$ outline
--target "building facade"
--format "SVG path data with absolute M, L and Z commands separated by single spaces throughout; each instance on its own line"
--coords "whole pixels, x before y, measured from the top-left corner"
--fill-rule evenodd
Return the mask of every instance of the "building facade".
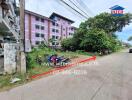
M 60 46 L 60 41 L 63 39 L 72 37 L 76 29 L 76 28 L 72 26 L 72 22 L 73 23 L 75 22 L 71 20 L 58 14 L 54 13 L 49 17 L 49 18 L 35 13 L 30 11 L 27 11 L 26 9 L 25 14 L 25 47 L 26 51 L 30 51 L 30 46 L 32 47 L 37 46 L 43 43 L 45 43 L 51 46 Z M 51 44 L 49 41 L 50 39 L 54 40 Z
M 17 59 L 16 60 L 17 56 L 17 51 L 19 47 L 19 45 L 17 44 L 19 41 L 20 36 L 19 32 L 20 33 L 19 16 L 19 10 L 16 5 L 16 0 L 0 0 L 0 74 L 5 73 L 14 73 L 16 70 L 17 63 L 16 65 Z

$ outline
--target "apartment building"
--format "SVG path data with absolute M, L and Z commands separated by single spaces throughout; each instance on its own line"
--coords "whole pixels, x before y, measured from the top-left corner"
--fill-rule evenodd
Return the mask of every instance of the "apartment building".
M 40 45 L 38 44 L 46 43 L 51 46 L 60 46 L 60 41 L 63 39 L 67 38 L 72 37 L 76 29 L 76 28 L 71 25 L 75 22 L 67 18 L 56 13 L 51 13 L 53 14 L 49 17 L 46 17 L 42 15 L 29 11 L 26 10 L 25 13 L 25 43 L 26 51 L 30 51 L 30 44 L 32 47 L 36 46 Z M 48 41 L 51 39 L 55 40 L 51 43 Z

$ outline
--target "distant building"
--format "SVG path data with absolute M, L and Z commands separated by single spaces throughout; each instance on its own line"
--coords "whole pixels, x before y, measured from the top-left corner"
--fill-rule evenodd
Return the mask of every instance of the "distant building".
M 30 51 L 30 44 L 32 48 L 33 47 L 34 47 L 39 45 L 43 43 L 46 43 L 51 46 L 61 46 L 60 43 L 61 40 L 63 39 L 72 37 L 76 29 L 76 28 L 71 25 L 75 22 L 67 18 L 56 13 L 53 13 L 49 18 L 39 14 L 33 13 L 35 12 L 27 11 L 26 9 L 25 14 L 25 41 L 26 51 Z M 49 40 L 51 39 L 55 40 L 54 42 L 50 43 Z
M 120 6 L 116 5 L 110 8 L 111 10 L 111 14 L 114 16 L 122 16 L 124 12 L 123 10 L 126 9 Z

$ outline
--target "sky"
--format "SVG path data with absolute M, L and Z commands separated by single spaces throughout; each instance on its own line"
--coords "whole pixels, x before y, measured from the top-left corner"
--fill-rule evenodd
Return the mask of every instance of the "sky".
M 62 3 L 61 4 L 60 0 L 25 0 L 26 5 L 26 9 L 37 13 L 45 16 L 48 17 L 54 12 L 55 12 L 72 20 L 76 22 L 72 25 L 74 26 L 79 27 L 80 23 L 85 21 L 87 19 L 85 18 L 81 16 L 80 16 L 68 7 Z M 110 14 L 110 10 L 109 8 L 115 5 L 117 5 L 121 6 L 125 8 L 124 12 L 127 13 L 132 13 L 132 0 L 77 0 L 79 3 L 79 1 L 83 1 L 84 4 L 85 2 L 86 7 L 82 10 L 86 10 L 84 11 L 87 12 L 88 16 L 87 14 L 88 17 L 92 17 L 103 12 L 109 12 Z M 128 42 L 127 40 L 129 36 L 132 36 L 132 24 L 131 24 L 127 26 L 123 29 L 123 31 L 122 32 L 118 32 L 116 33 L 119 39 L 125 42 Z M 70 3 L 69 0 L 64 0 L 69 3 Z M 80 4 L 76 2 L 77 6 L 78 5 Z M 77 1 L 75 0 L 70 0 L 73 1 Z M 81 6 L 79 7 L 83 7 L 85 6 Z M 129 42 L 130 43 L 132 44 L 132 42 Z

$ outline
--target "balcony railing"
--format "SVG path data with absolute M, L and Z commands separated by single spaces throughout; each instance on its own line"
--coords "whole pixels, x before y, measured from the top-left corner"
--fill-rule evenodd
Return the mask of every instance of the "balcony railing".
M 3 22 L 9 30 L 9 33 L 10 31 L 17 40 L 19 37 L 19 31 L 17 30 L 18 28 L 16 24 L 15 25 L 15 20 L 13 18 L 9 18 L 9 15 L 7 18 L 7 16 L 3 18 Z

